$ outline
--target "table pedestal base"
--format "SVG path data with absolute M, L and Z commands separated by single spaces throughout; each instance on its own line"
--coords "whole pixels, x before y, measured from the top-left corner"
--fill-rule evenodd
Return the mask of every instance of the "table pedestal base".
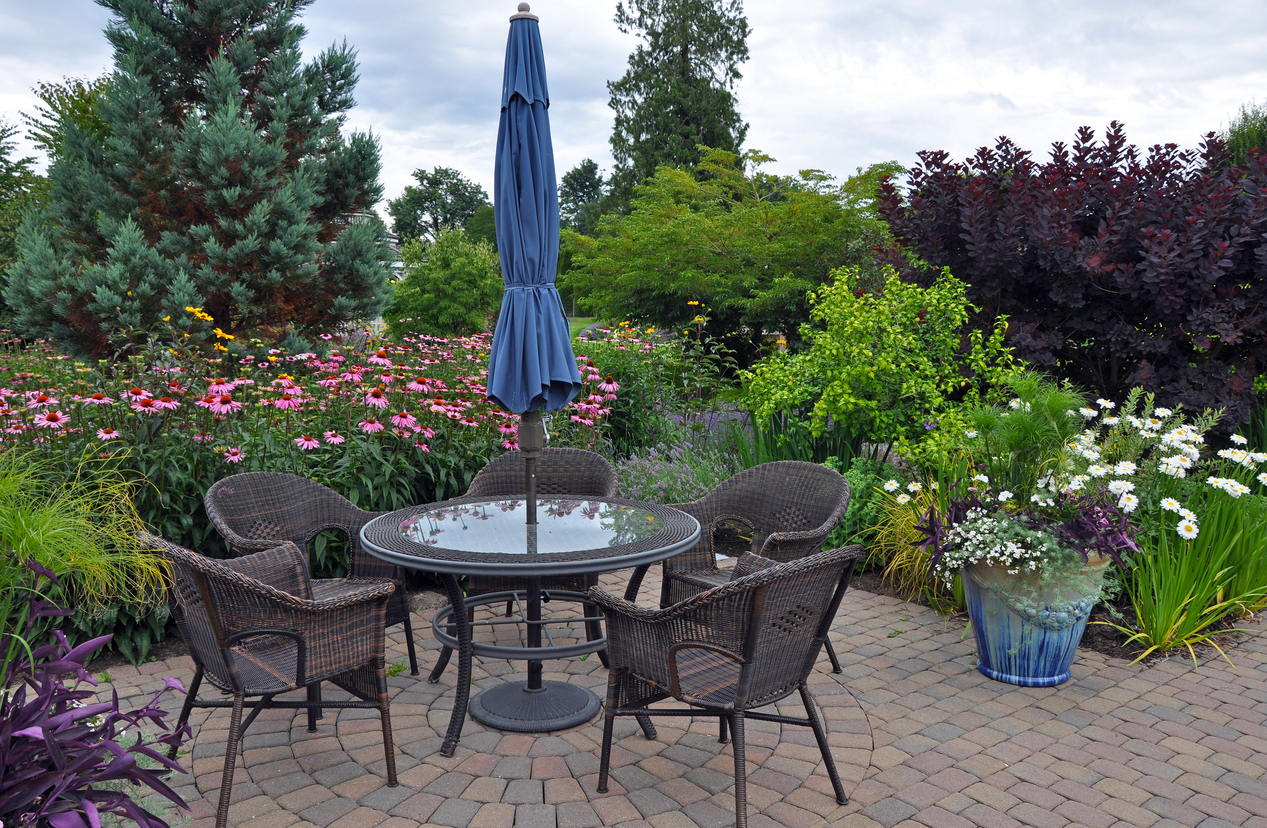
M 489 727 L 516 732 L 539 733 L 567 729 L 590 721 L 602 710 L 602 702 L 598 696 L 586 688 L 564 682 L 544 681 L 540 690 L 530 691 L 526 682 L 514 682 L 495 686 L 483 691 L 470 700 L 469 710 L 473 719 Z

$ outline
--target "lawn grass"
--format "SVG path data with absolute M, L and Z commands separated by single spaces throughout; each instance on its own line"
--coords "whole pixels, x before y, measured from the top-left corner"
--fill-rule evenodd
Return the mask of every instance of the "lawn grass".
M 575 339 L 582 330 L 592 324 L 599 320 L 594 317 L 569 317 L 569 331 L 571 339 Z

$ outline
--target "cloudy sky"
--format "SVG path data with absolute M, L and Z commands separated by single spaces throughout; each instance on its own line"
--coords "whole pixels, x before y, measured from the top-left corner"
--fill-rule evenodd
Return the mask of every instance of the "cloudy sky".
M 1054 140 L 1069 141 L 1080 124 L 1102 129 L 1112 119 L 1122 120 L 1133 143 L 1196 145 L 1206 131 L 1219 129 L 1249 100 L 1267 101 L 1267 0 L 891 0 L 747 0 L 751 56 L 737 91 L 742 114 L 750 124 L 747 145 L 776 157 L 775 173 L 815 167 L 843 177 L 859 166 L 892 159 L 911 165 L 921 149 L 944 149 L 961 158 L 1003 134 L 1042 154 Z M 316 0 L 303 17 L 310 33 L 304 46 L 311 55 L 344 38 L 359 51 L 361 78 L 350 123 L 381 138 L 387 197 L 398 196 L 416 167 L 453 166 L 490 190 L 503 53 L 512 0 Z M 552 97 L 551 114 L 558 174 L 589 156 L 609 169 L 611 116 L 605 82 L 623 74 L 635 37 L 619 33 L 612 19 L 616 0 L 535 0 L 532 11 L 540 15 Z M 12 122 L 37 103 L 29 90 L 37 81 L 101 75 L 111 64 L 102 31 L 109 13 L 89 0 L 0 0 L 0 116 Z

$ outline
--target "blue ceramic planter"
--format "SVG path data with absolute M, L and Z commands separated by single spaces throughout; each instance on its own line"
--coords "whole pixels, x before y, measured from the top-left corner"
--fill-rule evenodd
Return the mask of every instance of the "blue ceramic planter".
M 1088 566 L 1087 575 L 1062 588 L 1040 583 L 1032 577 L 1010 575 L 1001 568 L 977 564 L 963 568 L 964 593 L 978 650 L 978 670 L 992 679 L 1021 686 L 1044 687 L 1060 684 L 1070 678 L 1072 662 L 1092 609 L 1097 601 L 1105 563 Z

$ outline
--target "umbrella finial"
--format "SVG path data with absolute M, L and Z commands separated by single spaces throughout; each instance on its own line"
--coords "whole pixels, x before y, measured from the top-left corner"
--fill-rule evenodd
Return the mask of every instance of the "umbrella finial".
M 518 9 L 517 13 L 511 16 L 509 20 L 513 21 L 519 19 L 528 19 L 536 21 L 540 21 L 538 17 L 530 13 L 530 5 L 526 2 L 522 2 L 518 4 Z

